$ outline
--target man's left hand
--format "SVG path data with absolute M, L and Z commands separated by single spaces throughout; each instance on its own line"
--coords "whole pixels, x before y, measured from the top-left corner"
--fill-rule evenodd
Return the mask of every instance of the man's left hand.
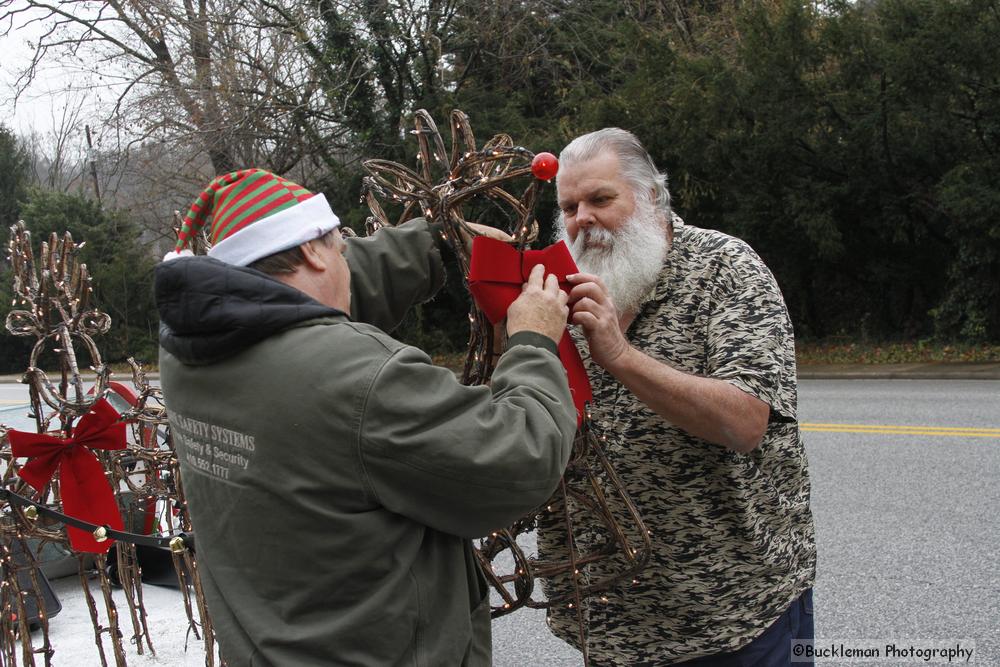
M 573 284 L 569 300 L 572 308 L 570 322 L 581 326 L 588 343 L 593 361 L 608 370 L 630 347 L 622 331 L 622 317 L 612 300 L 602 280 L 594 274 L 579 273 L 567 275 L 567 281 Z
M 471 253 L 472 239 L 476 236 L 484 236 L 507 243 L 513 242 L 513 238 L 501 230 L 496 228 L 476 223 L 467 223 L 465 225 L 475 233 L 471 234 L 463 228 L 460 228 L 460 233 L 462 237 L 465 247 L 467 253 Z

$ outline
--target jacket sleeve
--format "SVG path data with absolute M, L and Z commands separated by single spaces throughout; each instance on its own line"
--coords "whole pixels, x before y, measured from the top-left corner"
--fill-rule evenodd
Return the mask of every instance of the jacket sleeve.
M 363 412 L 359 446 L 366 487 L 382 506 L 440 531 L 464 537 L 478 537 L 508 525 L 547 500 L 559 482 L 569 457 L 576 428 L 576 419 L 565 372 L 555 353 L 555 344 L 533 331 L 513 335 L 494 373 L 491 386 L 462 386 L 450 370 L 433 366 L 426 354 L 413 347 L 401 347 L 384 363 L 370 387 Z
M 351 272 L 351 317 L 355 321 L 371 324 L 388 333 L 398 326 L 409 308 L 430 299 L 444 283 L 445 271 L 440 250 L 440 231 L 421 218 L 398 227 L 381 229 L 371 237 L 347 238 L 346 256 Z

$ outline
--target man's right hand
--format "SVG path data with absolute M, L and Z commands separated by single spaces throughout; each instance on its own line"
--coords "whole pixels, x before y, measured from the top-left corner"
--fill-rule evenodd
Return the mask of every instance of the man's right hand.
M 539 264 L 533 268 L 526 283 L 522 287 L 522 294 L 512 303 L 507 312 L 507 331 L 508 337 L 520 331 L 528 330 L 540 333 L 550 338 L 558 344 L 565 328 L 569 311 L 567 304 L 568 296 L 559 286 L 557 277 L 553 274 L 545 275 L 544 265 Z

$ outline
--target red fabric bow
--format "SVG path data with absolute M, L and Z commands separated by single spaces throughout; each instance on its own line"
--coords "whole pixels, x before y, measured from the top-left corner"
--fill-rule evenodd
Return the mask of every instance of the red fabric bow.
M 104 399 L 100 399 L 78 422 L 69 438 L 12 430 L 7 433 L 14 457 L 26 457 L 30 459 L 20 468 L 19 476 L 39 492 L 46 487 L 58 467 L 63 510 L 67 515 L 92 523 L 122 530 L 124 526 L 113 490 L 105 476 L 103 467 L 91 449 L 120 450 L 126 448 L 126 424 L 119 421 L 119 413 Z M 97 542 L 91 532 L 67 526 L 70 543 L 77 552 L 106 553 L 114 540 Z
M 522 284 L 527 281 L 532 268 L 538 264 L 544 264 L 546 273 L 556 274 L 561 288 L 568 292 L 573 286 L 565 281 L 566 275 L 574 273 L 578 270 L 565 244 L 561 241 L 544 249 L 519 251 L 504 242 L 479 235 L 473 241 L 468 281 L 471 293 L 477 304 L 492 323 L 500 322 L 506 315 L 508 307 L 521 293 Z M 585 403 L 592 401 L 592 390 L 579 353 L 567 330 L 563 335 L 558 346 L 560 358 L 566 370 L 577 414 L 577 422 L 579 427 L 585 413 Z

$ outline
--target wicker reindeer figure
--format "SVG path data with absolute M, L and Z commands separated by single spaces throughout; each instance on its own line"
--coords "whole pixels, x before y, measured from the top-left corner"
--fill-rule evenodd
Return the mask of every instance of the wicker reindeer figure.
M 103 638 L 108 635 L 116 667 L 126 666 L 122 625 L 112 592 L 112 583 L 122 586 L 131 624 L 131 641 L 138 653 L 154 652 L 148 628 L 137 547 L 163 550 L 174 563 L 192 631 L 204 633 L 207 666 L 215 665 L 214 636 L 201 592 L 196 565 L 185 537 L 190 530 L 160 390 L 149 385 L 140 366 L 130 359 L 135 390 L 110 380 L 110 368 L 103 363 L 93 337 L 108 332 L 111 318 L 91 304 L 92 289 L 87 267 L 76 259 L 79 247 L 68 233 L 43 242 L 36 266 L 30 235 L 22 222 L 12 227 L 9 253 L 13 271 L 14 303 L 5 323 L 9 333 L 36 339 L 22 382 L 27 383 L 34 433 L 0 427 L 0 455 L 3 470 L 0 491 L 0 559 L 3 571 L 0 617 L 0 663 L 34 665 L 37 655 L 49 666 L 54 650 L 49 641 L 47 615 L 37 572 L 36 555 L 50 542 L 77 555 L 79 579 L 89 609 L 102 665 L 108 665 Z M 31 606 L 41 630 L 42 646 L 33 648 L 28 619 Z M 103 602 L 103 620 L 90 585 L 96 577 Z M 86 382 L 80 369 L 85 360 L 94 377 Z M 54 382 L 43 368 L 58 369 L 59 379 Z M 193 605 L 198 609 L 199 621 L 194 620 Z M 192 588 L 198 604 L 190 603 Z
M 601 592 L 628 582 L 645 566 L 650 550 L 649 536 L 636 509 L 604 453 L 601 436 L 593 430 L 586 404 L 579 404 L 579 426 L 571 459 L 561 484 L 549 501 L 511 526 L 501 527 L 481 541 L 476 552 L 495 592 L 494 618 L 525 606 L 539 609 L 561 604 L 576 609 L 585 664 L 587 659 L 582 607 L 587 597 L 599 604 Z M 498 218 L 512 238 L 513 263 L 524 265 L 529 245 L 538 239 L 538 225 L 533 212 L 541 187 L 556 174 L 557 162 L 552 154 L 538 154 L 514 145 L 510 137 L 500 133 L 478 149 L 467 116 L 459 110 L 452 111 L 450 155 L 430 115 L 421 109 L 415 113 L 415 134 L 418 144 L 417 171 L 386 160 L 366 160 L 365 197 L 371 213 L 367 223 L 368 233 L 421 216 L 441 222 L 470 291 L 478 298 L 478 283 L 493 279 L 477 270 L 477 243 L 490 239 L 476 239 L 470 254 L 460 240 L 459 230 L 475 235 L 466 224 L 466 216 L 475 208 L 486 212 L 477 222 L 492 222 Z M 503 350 L 502 330 L 475 301 L 471 309 L 469 348 L 461 378 L 464 384 L 488 383 L 498 356 Z M 563 535 L 566 543 L 536 556 L 527 555 L 522 537 L 542 523 Z M 571 383 L 581 380 L 565 357 L 577 354 L 560 346 L 560 354 L 568 368 Z M 534 582 L 541 578 L 547 597 L 534 596 Z M 386 213 L 387 206 L 401 211 L 393 222 Z M 587 531 L 586 547 L 578 540 L 581 531 Z M 518 195 L 511 192 L 520 182 L 525 189 Z M 563 342 L 573 347 L 568 335 Z M 584 391 L 589 399 L 589 383 Z

